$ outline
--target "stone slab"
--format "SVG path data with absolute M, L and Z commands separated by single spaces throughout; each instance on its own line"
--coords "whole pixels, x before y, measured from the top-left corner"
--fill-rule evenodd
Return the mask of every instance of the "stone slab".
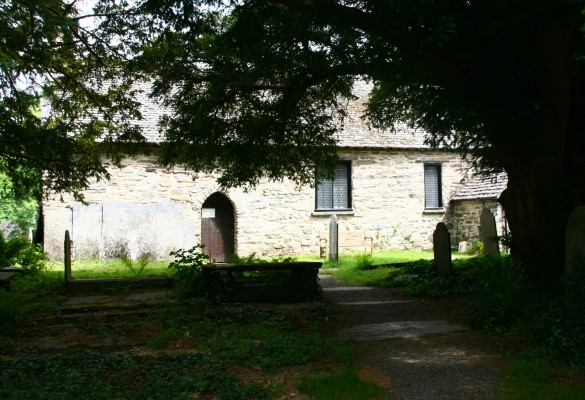
M 346 302 L 340 302 L 336 304 L 341 305 L 354 306 L 373 305 L 396 304 L 403 303 L 411 303 L 415 301 L 413 300 L 393 300 L 391 301 L 368 301 Z
M 496 226 L 495 219 L 491 211 L 486 207 L 484 207 L 481 214 L 480 219 L 480 227 L 481 235 L 484 245 L 484 254 L 499 254 L 499 246 L 497 234 L 497 230 Z
M 444 222 L 439 222 L 436 226 L 436 228 L 433 234 L 433 242 L 434 264 L 439 273 L 450 274 L 452 265 L 451 255 L 450 234 Z
M 349 286 L 345 287 L 325 287 L 321 289 L 324 291 L 358 291 L 373 290 L 373 287 L 352 286 Z
M 374 341 L 412 337 L 416 337 L 437 335 L 468 330 L 465 326 L 451 324 L 443 320 L 435 320 L 431 321 L 412 321 L 390 322 L 359 325 L 340 330 L 337 336 L 342 339 L 352 339 L 360 341 Z

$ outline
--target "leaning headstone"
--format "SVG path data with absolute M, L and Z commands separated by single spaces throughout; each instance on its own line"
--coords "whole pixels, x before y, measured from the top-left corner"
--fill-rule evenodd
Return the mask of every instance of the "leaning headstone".
M 64 255 L 65 277 L 65 281 L 66 283 L 70 280 L 72 279 L 71 266 L 71 242 L 70 235 L 68 230 L 67 229 L 65 233 L 64 246 Z
M 481 238 L 484 244 L 484 254 L 499 254 L 499 248 L 498 237 L 496 227 L 495 219 L 491 211 L 486 207 L 484 207 L 481 214 L 480 219 L 480 232 Z
M 573 211 L 569 217 L 565 232 L 565 271 L 568 276 L 574 275 L 577 272 L 579 272 L 578 268 L 585 268 L 585 206 L 580 206 Z
M 332 214 L 330 222 L 329 237 L 329 259 L 332 261 L 338 261 L 338 226 L 336 214 Z
M 434 264 L 438 272 L 446 274 L 450 274 L 452 265 L 451 256 L 450 234 L 446 226 L 443 222 L 439 222 L 433 234 L 433 242 Z

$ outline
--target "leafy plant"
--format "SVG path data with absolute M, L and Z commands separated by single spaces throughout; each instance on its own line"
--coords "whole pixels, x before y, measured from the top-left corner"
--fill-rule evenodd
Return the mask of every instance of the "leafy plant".
M 120 257 L 120 260 L 127 269 L 130 270 L 133 275 L 139 276 L 143 274 L 146 266 L 151 262 L 151 255 L 148 251 L 144 253 L 142 253 L 136 261 L 131 260 L 128 256 L 124 255 Z
M 8 267 L 10 266 L 21 267 L 32 273 L 38 272 L 43 269 L 45 265 L 46 257 L 42 250 L 42 246 L 32 244 L 22 237 L 14 237 L 6 240 L 0 232 L 0 268 Z
M 362 253 L 364 254 L 359 254 L 355 256 L 357 269 L 362 270 L 367 270 L 375 268 L 372 255 L 368 253 Z
M 180 249 L 169 253 L 176 259 L 169 264 L 169 268 L 175 269 L 175 276 L 181 286 L 186 297 L 202 297 L 206 294 L 205 289 L 205 283 L 203 273 L 203 267 L 209 259 L 207 255 L 203 253 L 203 246 L 198 244 L 190 249 Z
M 467 254 L 472 255 L 479 255 L 483 254 L 484 250 L 484 243 L 481 241 L 475 241 L 477 242 L 473 242 L 467 251 Z

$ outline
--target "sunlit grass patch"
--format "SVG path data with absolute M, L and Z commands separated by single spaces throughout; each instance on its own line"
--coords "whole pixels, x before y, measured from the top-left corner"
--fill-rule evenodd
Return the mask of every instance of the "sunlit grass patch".
M 78 279 L 116 278 L 130 278 L 140 276 L 148 277 L 149 276 L 172 276 L 175 271 L 168 268 L 170 261 L 166 260 L 154 260 L 150 261 L 141 269 L 138 267 L 137 260 L 131 262 L 137 264 L 135 268 L 130 267 L 127 261 L 120 259 L 107 259 L 103 260 L 91 259 L 83 260 L 72 260 L 72 277 Z M 64 271 L 64 263 L 61 261 L 52 261 L 47 263 L 48 270 L 53 271 Z
M 327 261 L 324 265 L 333 268 L 332 273 L 335 278 L 347 283 L 355 285 L 371 285 L 384 286 L 388 285 L 390 277 L 397 276 L 403 273 L 401 265 L 423 259 L 428 260 L 433 258 L 433 252 L 411 251 L 386 251 L 384 252 L 376 252 L 371 255 L 362 253 L 358 253 L 345 255 L 340 255 L 338 262 Z

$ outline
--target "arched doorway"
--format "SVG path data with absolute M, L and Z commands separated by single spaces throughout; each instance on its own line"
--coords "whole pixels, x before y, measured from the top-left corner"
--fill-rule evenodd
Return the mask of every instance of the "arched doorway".
M 234 234 L 235 230 L 234 215 L 234 208 L 228 197 L 221 193 L 217 192 L 207 198 L 202 206 L 201 215 L 201 242 L 204 247 L 204 252 L 210 257 L 210 261 L 223 262 L 227 262 L 229 258 L 235 251 L 235 245 Z

